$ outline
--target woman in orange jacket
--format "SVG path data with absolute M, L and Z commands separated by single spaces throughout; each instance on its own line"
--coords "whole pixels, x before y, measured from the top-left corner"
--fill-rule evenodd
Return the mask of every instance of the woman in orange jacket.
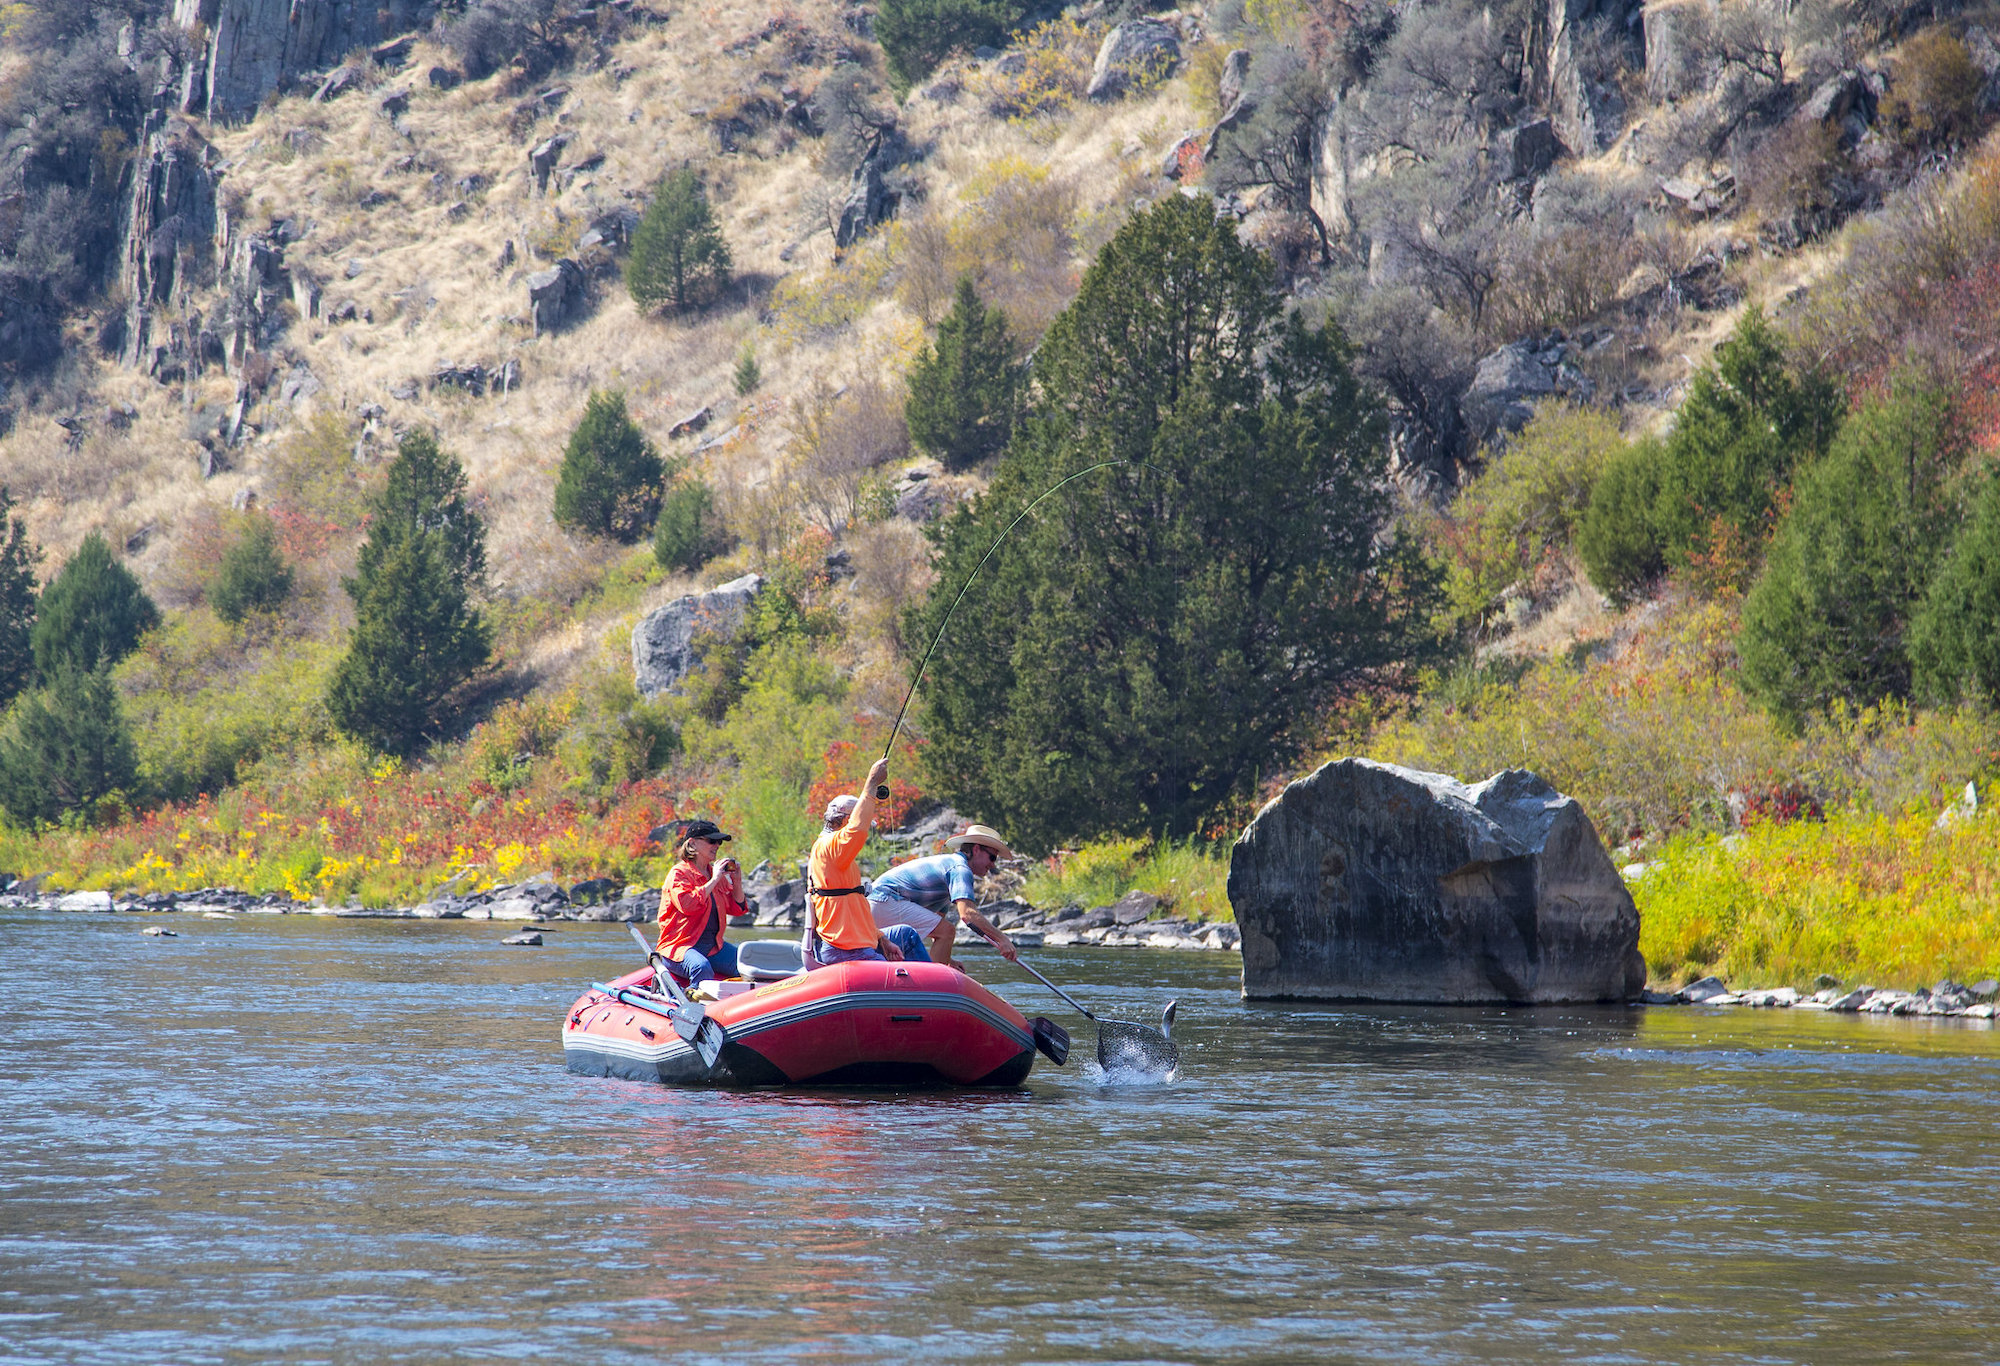
M 696 820 L 684 830 L 679 848 L 679 860 L 662 887 L 657 951 L 670 962 L 675 976 L 689 986 L 720 976 L 731 977 L 737 975 L 736 948 L 723 939 L 728 917 L 746 914 L 740 868 L 734 858 L 716 859 L 722 843 L 731 839 L 710 821 Z

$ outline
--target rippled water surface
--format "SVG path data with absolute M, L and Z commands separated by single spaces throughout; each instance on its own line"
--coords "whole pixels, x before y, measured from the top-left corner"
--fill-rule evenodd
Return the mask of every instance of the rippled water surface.
M 1039 1064 L 1026 1090 L 1006 1094 L 677 1091 L 566 1074 L 557 1037 L 560 1015 L 582 986 L 635 962 L 624 927 L 564 926 L 543 949 L 503 949 L 493 924 L 171 917 L 180 939 L 144 939 L 134 916 L 0 917 L 0 1361 L 109 1363 L 529 1359 L 570 1362 L 775 1361 L 1959 1362 L 2000 1360 L 1995 1105 L 2000 1098 L 2000 1034 L 1963 1024 L 1736 1010 L 1444 1010 L 1241 1004 L 1228 955 L 1052 950 L 1036 960 L 1088 1004 L 1143 1020 L 1178 995 L 1184 1078 L 1169 1087 L 1104 1089 L 1082 1075 L 1089 1026 L 989 953 L 970 961 L 1015 1004 L 1072 1025 L 1080 1047 L 1067 1070 Z

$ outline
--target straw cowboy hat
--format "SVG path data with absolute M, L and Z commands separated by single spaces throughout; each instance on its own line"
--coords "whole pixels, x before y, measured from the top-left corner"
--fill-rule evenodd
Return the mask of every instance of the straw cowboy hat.
M 947 848 L 955 852 L 961 851 L 965 844 L 977 844 L 992 850 L 998 859 L 1012 859 L 1017 857 L 998 832 L 987 826 L 979 824 L 970 824 L 963 833 L 950 837 L 944 841 Z

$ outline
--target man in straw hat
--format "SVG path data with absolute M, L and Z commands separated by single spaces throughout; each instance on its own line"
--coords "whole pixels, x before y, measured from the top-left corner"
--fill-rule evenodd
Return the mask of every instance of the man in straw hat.
M 984 937 L 1009 961 L 1016 961 L 1018 952 L 1010 940 L 978 912 L 975 905 L 975 878 L 986 876 L 1000 859 L 1013 859 L 1014 853 L 995 829 L 976 823 L 944 842 L 950 852 L 898 865 L 873 882 L 868 899 L 877 927 L 910 926 L 933 945 L 930 957 L 949 965 L 957 926 L 961 919 Z

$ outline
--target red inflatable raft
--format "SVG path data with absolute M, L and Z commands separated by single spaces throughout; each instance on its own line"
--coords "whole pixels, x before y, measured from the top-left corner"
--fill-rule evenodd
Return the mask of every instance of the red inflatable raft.
M 1033 1027 L 1017 1010 L 955 968 L 926 962 L 890 963 L 860 962 L 835 965 L 737 993 L 705 1007 L 727 1036 L 713 1068 L 675 1033 L 670 1020 L 627 992 L 652 986 L 651 969 L 641 969 L 583 994 L 569 1011 L 562 1034 L 566 1063 L 572 1073 L 671 1083 L 711 1082 L 764 1085 L 810 1082 L 825 1084 L 916 1084 L 1009 1087 L 1023 1083 L 1037 1054 Z

